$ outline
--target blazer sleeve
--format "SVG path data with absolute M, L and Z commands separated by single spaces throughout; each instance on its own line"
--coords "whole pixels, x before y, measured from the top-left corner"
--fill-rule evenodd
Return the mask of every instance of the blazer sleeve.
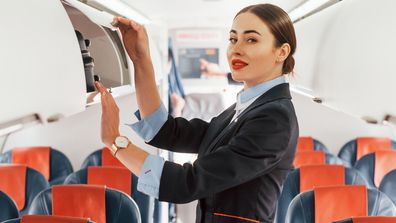
M 168 118 L 159 131 L 154 137 L 148 144 L 149 144 L 158 148 L 164 149 L 175 152 L 192 153 L 198 153 L 199 148 L 209 126 L 209 123 L 204 121 L 200 119 L 193 119 L 189 121 L 184 118 L 179 117 L 175 118 L 168 114 Z
M 176 203 L 185 203 L 206 197 L 213 193 L 217 193 L 236 186 L 268 173 L 276 167 L 285 153 L 289 144 L 291 133 L 291 119 L 287 110 L 279 105 L 261 111 L 261 115 L 246 119 L 229 143 L 216 149 L 216 151 L 201 157 L 196 160 L 193 165 L 186 163 L 182 166 L 178 164 L 170 162 L 165 162 L 163 171 L 161 176 L 159 198 L 162 201 L 166 201 Z

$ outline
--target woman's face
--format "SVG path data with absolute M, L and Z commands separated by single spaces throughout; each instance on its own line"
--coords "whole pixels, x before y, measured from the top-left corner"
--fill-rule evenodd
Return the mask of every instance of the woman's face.
M 234 80 L 245 83 L 245 88 L 251 87 L 268 80 L 274 79 L 282 74 L 282 68 L 283 62 L 277 62 L 280 52 L 280 50 L 275 47 L 275 38 L 266 24 L 258 17 L 252 13 L 246 12 L 239 15 L 235 18 L 229 35 L 230 40 L 227 52 L 228 63 L 232 72 L 232 76 Z

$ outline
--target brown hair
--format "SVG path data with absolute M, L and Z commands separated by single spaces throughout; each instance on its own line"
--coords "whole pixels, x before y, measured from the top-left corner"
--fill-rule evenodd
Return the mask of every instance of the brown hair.
M 292 73 L 294 68 L 295 62 L 293 55 L 296 49 L 297 40 L 296 39 L 294 27 L 292 22 L 288 15 L 284 10 L 277 6 L 270 4 L 257 4 L 246 7 L 239 11 L 235 17 L 242 13 L 249 12 L 254 14 L 262 20 L 269 28 L 271 32 L 275 38 L 275 47 L 281 47 L 284 43 L 288 43 L 290 45 L 291 49 L 290 53 L 284 62 L 282 69 L 282 74 Z

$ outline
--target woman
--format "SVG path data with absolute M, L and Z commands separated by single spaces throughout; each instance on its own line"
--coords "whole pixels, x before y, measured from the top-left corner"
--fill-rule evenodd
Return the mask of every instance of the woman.
M 136 93 L 139 110 L 136 115 L 140 121 L 132 126 L 145 140 L 149 144 L 159 148 L 177 152 L 198 153 L 198 159 L 192 164 L 180 165 L 166 161 L 157 156 L 150 155 L 119 134 L 118 108 L 111 96 L 101 84 L 95 83 L 102 96 L 102 140 L 112 151 L 114 155 L 139 177 L 138 190 L 167 202 L 184 203 L 199 199 L 196 222 L 273 222 L 276 204 L 284 179 L 292 167 L 298 135 L 298 125 L 291 99 L 288 82 L 286 84 L 284 75 L 292 72 L 294 65 L 293 53 L 296 47 L 296 40 L 292 23 L 286 13 L 278 7 L 269 4 L 251 5 L 241 10 L 234 19 L 230 34 L 227 56 L 234 80 L 244 83 L 244 89 L 238 94 L 236 103 L 208 123 L 198 119 L 187 120 L 169 116 L 161 102 L 155 83 L 153 68 L 149 53 L 147 35 L 143 26 L 122 18 L 117 18 L 127 52 L 134 64 Z

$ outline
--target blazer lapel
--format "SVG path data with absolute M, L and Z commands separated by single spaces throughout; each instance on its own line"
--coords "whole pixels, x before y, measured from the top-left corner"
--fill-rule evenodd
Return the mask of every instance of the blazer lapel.
M 276 86 L 272 88 L 258 98 L 248 107 L 231 123 L 230 122 L 232 118 L 235 113 L 235 111 L 228 115 L 224 120 L 224 122 L 221 127 L 222 127 L 220 132 L 218 132 L 217 136 L 213 139 L 209 145 L 207 150 L 206 150 L 205 154 L 210 153 L 215 147 L 220 140 L 225 136 L 228 131 L 232 129 L 239 119 L 242 118 L 245 114 L 261 105 L 275 100 L 284 99 L 291 99 L 291 97 L 288 83 L 284 83 Z

